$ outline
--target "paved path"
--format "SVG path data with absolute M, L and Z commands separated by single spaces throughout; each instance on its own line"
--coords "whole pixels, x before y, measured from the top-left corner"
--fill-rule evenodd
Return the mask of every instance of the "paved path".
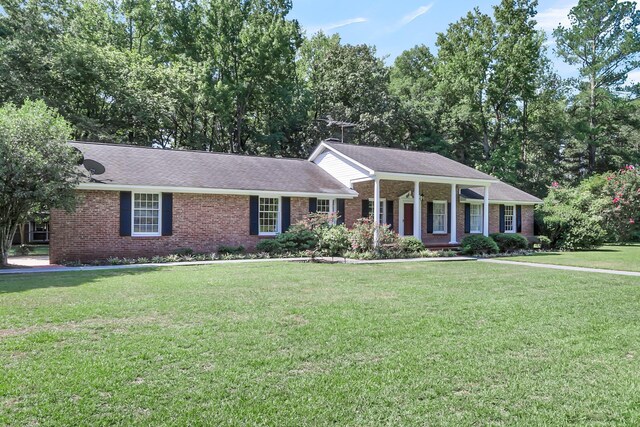
M 48 255 L 31 255 L 29 256 L 13 256 L 9 257 L 9 263 L 12 265 L 24 267 L 50 267 L 49 259 Z
M 493 259 L 478 259 L 478 261 L 499 264 L 518 265 L 522 266 L 552 269 L 583 272 L 598 273 L 629 276 L 640 277 L 640 272 L 625 271 L 619 270 L 614 270 L 571 266 L 548 264 L 524 262 Z
M 18 268 L 0 269 L 0 275 L 7 274 L 22 274 L 41 273 L 64 272 L 87 271 L 110 270 L 141 268 L 152 268 L 201 265 L 236 264 L 243 263 L 278 262 L 305 262 L 310 260 L 310 258 L 280 258 L 225 260 L 177 262 L 169 263 L 155 263 L 141 264 L 94 266 L 75 267 L 55 266 L 41 266 L 29 268 Z M 317 258 L 319 261 L 341 263 L 356 264 L 393 263 L 402 262 L 428 262 L 451 261 L 464 261 L 475 260 L 475 258 L 465 257 L 435 257 L 433 258 L 395 259 L 383 260 L 358 260 L 338 258 Z

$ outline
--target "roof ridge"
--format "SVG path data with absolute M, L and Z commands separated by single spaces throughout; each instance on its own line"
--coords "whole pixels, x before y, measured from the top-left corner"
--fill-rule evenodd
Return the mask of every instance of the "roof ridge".
M 329 144 L 346 146 L 359 147 L 379 149 L 399 151 L 406 152 L 412 152 L 428 154 L 432 154 L 439 155 L 446 158 L 446 156 L 443 156 L 438 153 L 431 151 L 427 151 L 407 149 L 394 147 L 386 147 L 374 146 L 363 144 L 353 144 L 329 140 L 325 140 L 321 142 Z
M 126 144 L 107 142 L 70 140 L 69 143 L 93 145 L 98 146 L 108 146 L 124 148 L 146 149 L 160 152 L 185 153 L 208 154 L 222 155 L 229 156 L 247 158 L 253 158 L 277 160 L 288 160 L 309 162 L 306 158 L 282 157 L 278 157 L 259 155 L 254 155 L 234 153 L 229 153 L 203 150 L 183 149 L 174 149 L 156 148 L 148 146 Z

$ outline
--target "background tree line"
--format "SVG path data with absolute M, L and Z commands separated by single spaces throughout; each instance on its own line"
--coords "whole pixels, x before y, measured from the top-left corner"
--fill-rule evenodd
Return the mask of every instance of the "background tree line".
M 343 44 L 338 35 L 305 35 L 298 23 L 287 17 L 292 5 L 288 0 L 0 0 L 0 105 L 39 99 L 58 111 L 71 124 L 74 139 L 266 155 L 305 156 L 321 140 L 341 131 L 327 124 L 326 118 L 358 123 L 347 135 L 347 142 L 438 152 L 487 172 L 543 197 L 552 181 L 574 184 L 593 174 L 640 163 L 640 107 L 637 87 L 623 87 L 629 72 L 638 68 L 640 14 L 633 3 L 613 0 L 583 0 L 570 12 L 571 25 L 553 32 L 557 55 L 576 68 L 578 78 L 560 79 L 550 63 L 545 34 L 535 28 L 536 0 L 502 0 L 489 16 L 476 8 L 438 35 L 434 52 L 422 44 L 401 53 L 389 67 L 372 46 Z

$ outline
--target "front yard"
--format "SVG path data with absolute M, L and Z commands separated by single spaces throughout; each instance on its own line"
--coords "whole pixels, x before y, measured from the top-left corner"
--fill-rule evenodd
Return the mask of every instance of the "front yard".
M 521 261 L 537 263 L 563 265 L 594 268 L 621 270 L 640 272 L 640 244 L 630 244 L 625 246 L 615 245 L 608 245 L 594 250 L 567 252 L 545 252 L 524 256 L 519 256 L 504 258 L 513 261 Z
M 640 278 L 598 275 L 471 262 L 368 265 L 339 265 L 282 263 L 178 267 L 153 270 L 131 270 L 0 277 L 0 424 L 7 425 L 321 425 L 594 425 L 615 424 L 638 425 L 640 417 Z

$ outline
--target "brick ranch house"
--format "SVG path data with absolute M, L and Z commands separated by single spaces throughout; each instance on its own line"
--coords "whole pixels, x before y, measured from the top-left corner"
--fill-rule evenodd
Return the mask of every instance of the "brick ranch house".
M 77 208 L 72 214 L 57 210 L 51 211 L 50 232 L 50 255 L 52 263 L 77 260 L 86 261 L 111 257 L 136 257 L 168 254 L 180 248 L 190 248 L 197 252 L 215 252 L 220 245 L 241 245 L 252 251 L 261 239 L 274 237 L 310 212 L 337 212 L 339 222 L 350 226 L 359 218 L 372 215 L 376 222 L 388 224 L 402 236 L 416 236 L 428 246 L 456 245 L 465 235 L 504 232 L 533 236 L 533 207 L 541 200 L 486 174 L 437 154 L 345 144 L 329 140 L 320 143 L 308 160 L 248 156 L 194 151 L 164 150 L 115 144 L 72 142 L 72 146 L 81 151 L 84 157 L 83 179 L 77 189 L 79 196 Z

